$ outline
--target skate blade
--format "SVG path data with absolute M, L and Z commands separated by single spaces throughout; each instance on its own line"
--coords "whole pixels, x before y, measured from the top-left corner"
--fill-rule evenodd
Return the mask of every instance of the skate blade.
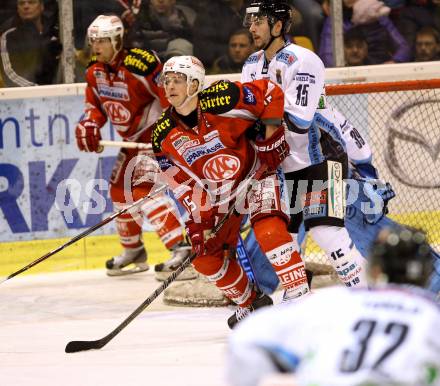
M 199 274 L 192 267 L 188 267 L 174 280 L 177 281 L 181 281 L 192 280 L 197 278 Z M 173 271 L 155 271 L 155 276 L 156 280 L 161 281 L 165 281 Z
M 149 265 L 145 263 L 138 263 L 135 265 L 132 264 L 122 269 L 107 269 L 107 275 L 111 277 L 118 276 L 122 276 L 129 275 L 142 272 L 149 270 Z

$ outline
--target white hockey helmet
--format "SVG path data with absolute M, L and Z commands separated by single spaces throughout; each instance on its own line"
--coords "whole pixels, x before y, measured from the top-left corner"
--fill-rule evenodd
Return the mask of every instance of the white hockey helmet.
M 201 61 L 197 57 L 186 55 L 188 56 L 176 56 L 172 57 L 165 62 L 162 72 L 163 76 L 167 76 L 165 75 L 170 72 L 185 74 L 187 81 L 187 93 L 189 97 L 189 91 L 193 80 L 198 80 L 198 87 L 196 92 L 191 97 L 196 95 L 203 89 L 204 85 L 205 73 L 205 69 Z
M 123 24 L 121 20 L 118 16 L 112 15 L 100 15 L 89 25 L 87 33 L 90 44 L 92 39 L 109 38 L 116 53 L 122 49 L 122 43 L 124 32 L 124 28 Z

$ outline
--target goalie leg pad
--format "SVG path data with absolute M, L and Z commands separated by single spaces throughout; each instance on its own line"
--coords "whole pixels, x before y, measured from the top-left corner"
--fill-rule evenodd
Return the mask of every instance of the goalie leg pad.
M 356 286 L 357 287 L 367 287 L 366 271 L 365 267 L 366 261 L 357 249 L 350 237 L 345 227 L 328 226 L 323 225 L 314 227 L 310 231 L 311 235 L 316 242 L 325 252 L 330 262 L 335 269 L 341 281 L 348 287 Z
M 206 276 L 208 280 L 214 283 L 224 294 L 228 298 L 237 304 L 243 307 L 249 305 L 255 297 L 255 293 L 244 271 L 235 259 L 226 258 L 221 254 L 216 254 L 214 255 L 206 255 L 200 256 L 194 259 L 193 264 L 194 268 L 200 273 Z
M 287 225 L 285 221 L 278 217 L 264 217 L 253 226 L 256 238 L 267 257 L 284 288 L 291 293 L 294 292 L 299 295 L 309 293 L 309 287 L 307 281 L 307 276 L 305 270 L 305 265 L 300 255 L 298 245 L 287 230 Z

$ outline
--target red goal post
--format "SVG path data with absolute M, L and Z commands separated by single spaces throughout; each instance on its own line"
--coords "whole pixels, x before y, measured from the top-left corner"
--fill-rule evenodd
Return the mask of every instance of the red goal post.
M 400 223 L 420 227 L 427 231 L 430 241 L 438 252 L 440 249 L 440 79 L 428 79 L 424 80 L 412 80 L 360 83 L 326 84 L 327 102 L 344 114 L 367 139 L 373 151 L 373 163 L 378 170 L 381 179 L 391 183 L 397 196 L 389 202 L 390 217 Z M 306 261 L 324 263 L 326 259 L 317 246 L 309 240 L 306 249 Z

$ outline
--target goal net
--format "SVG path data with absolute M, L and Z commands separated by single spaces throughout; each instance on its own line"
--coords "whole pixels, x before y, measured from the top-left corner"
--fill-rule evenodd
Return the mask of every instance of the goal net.
M 351 122 L 357 130 L 363 134 L 370 144 L 373 154 L 373 163 L 379 173 L 380 179 L 391 183 L 396 195 L 389 203 L 389 217 L 402 224 L 420 227 L 426 231 L 430 242 L 436 250 L 440 252 L 440 94 L 440 79 L 389 82 L 327 85 L 326 90 L 328 103 L 340 110 Z M 325 255 L 309 237 L 306 249 L 306 262 L 313 263 L 328 264 Z

